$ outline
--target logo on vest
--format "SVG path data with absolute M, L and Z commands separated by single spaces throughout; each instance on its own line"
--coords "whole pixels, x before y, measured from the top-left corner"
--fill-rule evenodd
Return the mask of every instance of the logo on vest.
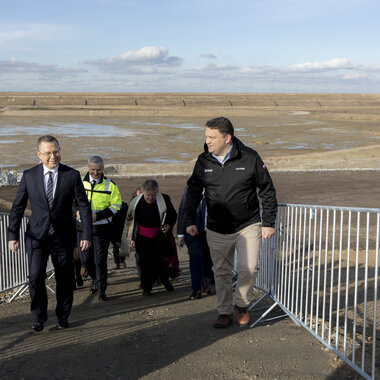
M 235 168 L 236 171 L 245 171 L 245 167 L 238 167 L 240 168 Z
M 213 172 L 213 169 L 204 169 L 205 174 L 207 172 Z

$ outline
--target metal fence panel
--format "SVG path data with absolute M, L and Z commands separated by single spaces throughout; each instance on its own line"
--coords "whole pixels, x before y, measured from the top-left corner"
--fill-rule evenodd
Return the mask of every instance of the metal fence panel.
M 260 288 L 266 290 L 266 294 L 294 320 L 305 328 L 346 362 L 366 378 L 375 378 L 376 342 L 376 332 L 379 327 L 380 319 L 377 315 L 378 305 L 377 293 L 380 209 L 372 209 L 283 204 L 279 206 L 275 236 L 269 241 L 263 242 L 259 265 L 261 273 L 257 282 Z
M 25 286 L 28 282 L 28 257 L 25 250 L 24 236 L 28 222 L 28 217 L 23 217 L 20 229 L 20 233 L 19 250 L 15 253 L 11 252 L 8 247 L 7 236 L 7 232 L 9 224 L 9 213 L 0 213 L 0 289 L 0 293 L 11 290 L 15 288 Z M 46 271 L 48 273 L 54 270 L 51 259 L 49 258 Z

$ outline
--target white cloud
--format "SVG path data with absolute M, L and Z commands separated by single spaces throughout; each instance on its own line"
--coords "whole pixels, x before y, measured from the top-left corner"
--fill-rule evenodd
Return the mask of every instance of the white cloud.
M 332 70 L 347 69 L 351 69 L 355 67 L 350 61 L 349 59 L 343 58 L 335 58 L 328 61 L 316 62 L 308 62 L 297 64 L 292 65 L 288 68 L 292 71 L 311 71 Z
M 109 60 L 113 64 L 105 63 L 104 69 L 100 72 L 96 70 L 83 70 L 80 66 L 72 67 L 63 67 L 53 64 L 27 62 L 12 58 L 5 60 L 0 60 L 0 91 L 117 91 L 139 91 L 158 92 L 173 91 L 188 92 L 192 91 L 209 92 L 357 92 L 380 93 L 380 65 L 366 66 L 359 64 L 353 64 L 349 58 L 335 58 L 331 60 L 299 63 L 286 67 L 264 66 L 246 66 L 242 67 L 225 62 L 189 67 L 177 67 L 173 69 L 170 63 L 165 63 L 169 57 L 168 51 L 157 48 L 132 51 Z
M 70 75 L 83 73 L 88 71 L 80 68 L 72 68 L 60 67 L 56 65 L 52 64 L 40 64 L 36 63 L 19 61 L 19 60 L 15 58 L 11 58 L 7 60 L 0 60 L 0 74 L 13 73 L 38 73 L 47 75 L 51 74 Z
M 245 74 L 258 74 L 264 71 L 262 67 L 244 67 L 240 69 L 240 73 Z
M 205 69 L 208 70 L 235 70 L 239 68 L 238 66 L 229 64 L 227 63 L 220 63 L 216 64 L 213 64 L 207 65 Z
M 155 73 L 157 67 L 176 67 L 182 65 L 183 61 L 182 57 L 170 56 L 167 48 L 163 47 L 147 46 L 149 47 L 144 47 L 138 50 L 130 50 L 114 57 L 85 61 L 86 64 L 94 65 L 103 71 L 118 72 L 125 72 L 138 74 Z M 141 66 L 146 66 L 149 68 L 141 68 Z

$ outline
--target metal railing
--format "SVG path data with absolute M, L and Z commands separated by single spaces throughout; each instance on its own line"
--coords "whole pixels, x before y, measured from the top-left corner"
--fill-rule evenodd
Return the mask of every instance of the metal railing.
M 265 292 L 262 298 L 269 296 L 273 302 L 272 306 L 257 320 L 252 323 L 252 328 L 274 308 L 278 306 L 297 323 L 306 329 L 366 379 L 375 379 L 377 330 L 380 326 L 380 317 L 377 319 L 378 301 L 377 293 L 380 220 L 380 209 L 373 209 L 281 204 L 278 210 L 275 236 L 269 241 L 263 242 L 259 264 L 261 270 L 255 285 Z M 256 307 L 257 301 L 251 308 Z
M 16 288 L 18 288 L 14 294 L 10 297 L 9 302 L 19 295 L 20 295 L 27 289 L 28 283 L 28 258 L 25 250 L 24 237 L 28 221 L 27 217 L 23 217 L 20 229 L 20 234 L 19 249 L 15 254 L 9 251 L 7 239 L 7 232 L 9 224 L 9 213 L 0 213 L 0 289 L 0 293 L 6 292 Z M 47 264 L 46 272 L 48 273 L 54 270 L 50 257 Z M 51 291 L 53 291 L 50 287 L 46 287 Z

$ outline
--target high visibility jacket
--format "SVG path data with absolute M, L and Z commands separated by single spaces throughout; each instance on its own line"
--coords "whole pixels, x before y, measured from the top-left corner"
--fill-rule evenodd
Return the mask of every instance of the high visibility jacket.
M 99 182 L 93 186 L 90 181 L 89 173 L 87 173 L 83 180 L 83 184 L 91 207 L 92 213 L 96 215 L 96 220 L 92 225 L 103 225 L 111 222 L 112 218 L 121 207 L 122 203 L 121 195 L 117 186 L 112 180 L 102 175 Z

